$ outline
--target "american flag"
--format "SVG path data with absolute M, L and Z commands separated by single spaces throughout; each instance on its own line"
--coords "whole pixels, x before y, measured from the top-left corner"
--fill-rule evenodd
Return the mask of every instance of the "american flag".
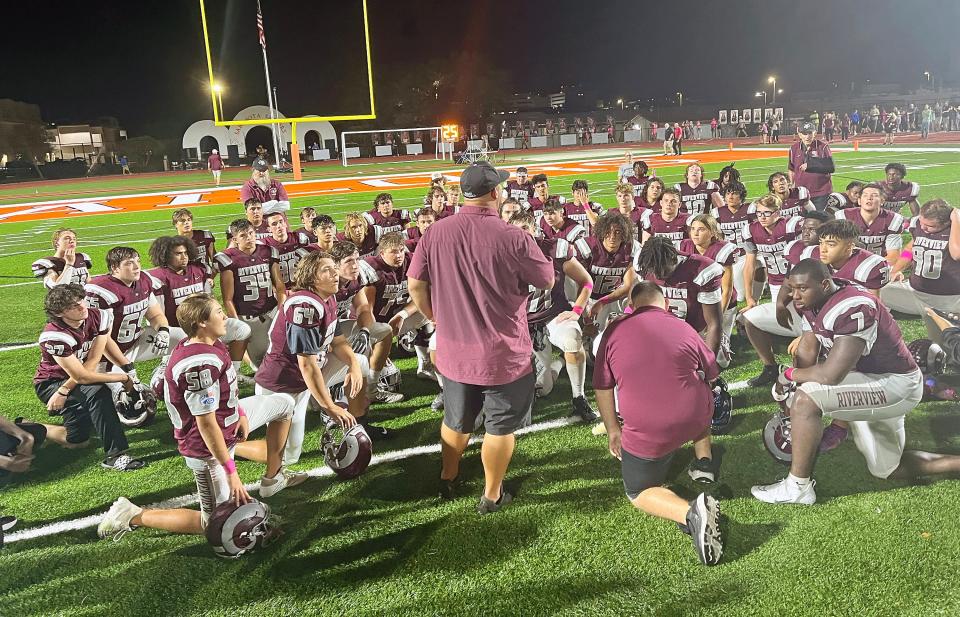
M 257 5 L 257 25 L 259 41 L 261 46 L 265 51 L 266 45 L 265 34 L 263 24 L 263 18 L 259 0 L 258 0 Z

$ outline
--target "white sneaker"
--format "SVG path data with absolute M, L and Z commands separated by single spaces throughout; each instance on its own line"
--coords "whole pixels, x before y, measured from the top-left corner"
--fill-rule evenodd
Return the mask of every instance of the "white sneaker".
M 137 506 L 124 497 L 119 497 L 112 505 L 109 511 L 104 515 L 99 524 L 97 530 L 98 536 L 102 539 L 113 536 L 114 542 L 118 540 L 127 532 L 132 530 L 130 522 L 134 517 L 142 513 L 143 509 Z
M 433 381 L 439 383 L 439 379 L 438 379 L 435 366 L 431 363 L 424 363 L 418 367 L 416 374 L 418 378 Z
M 816 502 L 815 479 L 803 486 L 787 477 L 780 481 L 772 484 L 753 486 L 751 490 L 752 495 L 759 500 L 769 503 L 779 503 L 812 505 Z
M 591 432 L 593 435 L 598 436 L 606 435 L 607 431 L 604 423 L 602 421 L 592 426 Z
M 259 493 L 262 498 L 267 498 L 274 495 L 286 488 L 295 486 L 301 484 L 309 478 L 308 473 L 291 471 L 284 468 L 273 478 L 261 477 Z
M 405 397 L 402 393 L 392 392 L 379 388 L 377 388 L 375 392 L 369 396 L 371 403 L 378 403 L 395 404 L 403 401 Z

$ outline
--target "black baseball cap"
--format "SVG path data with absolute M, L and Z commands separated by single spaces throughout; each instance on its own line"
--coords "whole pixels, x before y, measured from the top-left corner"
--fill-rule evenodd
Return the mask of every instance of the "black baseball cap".
M 465 169 L 460 178 L 461 191 L 465 198 L 472 199 L 480 197 L 490 192 L 496 187 L 509 179 L 510 173 L 494 168 L 488 161 L 480 161 L 470 165 Z
M 808 121 L 801 124 L 798 130 L 799 133 L 815 133 L 817 129 L 816 124 Z
M 254 170 L 262 172 L 269 170 L 269 165 L 266 160 L 262 159 L 256 159 L 252 166 Z

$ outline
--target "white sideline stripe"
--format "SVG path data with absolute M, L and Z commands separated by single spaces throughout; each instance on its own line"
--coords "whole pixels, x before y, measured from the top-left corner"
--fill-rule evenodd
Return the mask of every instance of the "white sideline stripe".
M 5 543 L 11 543 L 55 535 L 66 532 L 87 529 L 97 526 L 105 513 L 75 519 L 52 523 L 15 532 L 5 537 Z M 370 466 L 426 454 L 440 453 L 441 445 L 437 443 L 389 452 L 373 456 Z M 573 424 L 580 420 L 570 417 L 562 418 L 533 424 L 516 431 L 517 435 L 536 433 Z M 161 509 L 180 508 L 196 504 L 198 500 L 196 493 L 192 493 L 142 507 L 150 509 Z M 327 477 L 334 473 L 329 467 L 324 465 L 305 472 L 312 477 Z M 727 387 L 731 391 L 746 387 L 746 381 L 734 382 Z M 244 484 L 249 493 L 259 490 L 259 482 Z M 471 444 L 482 442 L 482 436 L 472 436 L 469 442 Z
M 10 351 L 30 348 L 39 346 L 39 343 L 28 343 L 30 344 L 25 344 L 9 346 L 5 347 L 0 347 L 0 352 Z

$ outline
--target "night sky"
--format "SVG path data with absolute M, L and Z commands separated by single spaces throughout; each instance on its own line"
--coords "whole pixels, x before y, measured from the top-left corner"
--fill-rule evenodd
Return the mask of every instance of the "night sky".
M 430 61 L 448 62 L 464 49 L 509 78 L 508 89 L 556 91 L 560 84 L 576 82 L 606 98 L 666 97 L 680 89 L 688 101 L 721 102 L 750 97 L 774 73 L 787 93 L 830 88 L 833 81 L 848 89 L 852 80 L 920 86 L 926 69 L 947 83 L 960 83 L 960 39 L 954 30 L 960 21 L 958 0 L 878 0 L 709 2 L 693 0 L 647 1 L 457 1 L 369 0 L 375 81 L 379 86 Z M 132 135 L 177 136 L 192 121 L 211 117 L 198 2 L 191 0 L 165 2 L 5 2 L 6 28 L 0 97 L 39 104 L 47 122 L 93 121 L 100 116 L 116 116 Z M 366 86 L 360 0 L 263 0 L 272 81 L 278 88 L 279 107 L 287 114 L 365 112 Z M 223 105 L 229 117 L 249 104 L 266 103 L 253 0 L 207 0 L 215 71 L 227 86 Z M 469 68 L 448 67 L 469 88 Z

